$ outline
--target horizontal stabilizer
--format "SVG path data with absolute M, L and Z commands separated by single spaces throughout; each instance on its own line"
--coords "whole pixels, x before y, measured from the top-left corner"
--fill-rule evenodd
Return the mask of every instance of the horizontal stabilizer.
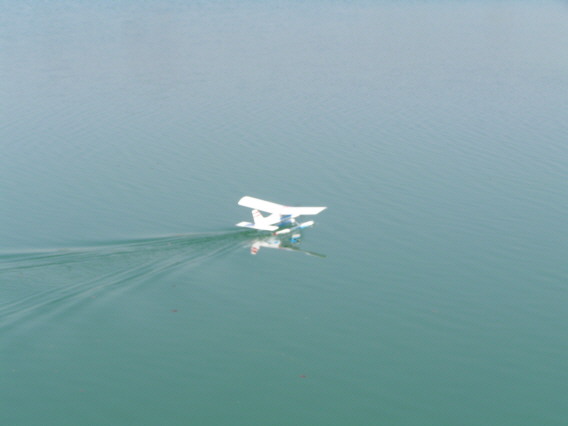
M 248 228 L 253 229 L 269 231 L 274 231 L 278 229 L 278 226 L 268 225 L 263 225 L 255 224 L 248 222 L 241 222 L 237 224 L 236 225 L 236 226 Z

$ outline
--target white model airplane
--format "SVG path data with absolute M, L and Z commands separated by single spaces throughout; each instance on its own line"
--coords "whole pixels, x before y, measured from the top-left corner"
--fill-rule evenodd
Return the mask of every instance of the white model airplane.
M 306 228 L 313 225 L 313 221 L 298 223 L 295 218 L 305 215 L 317 215 L 328 207 L 290 207 L 262 200 L 248 196 L 244 196 L 239 200 L 238 204 L 253 209 L 252 212 L 254 223 L 248 222 L 239 222 L 237 226 L 267 231 L 275 231 L 275 235 L 288 233 L 294 230 Z M 260 211 L 271 213 L 267 216 L 263 216 Z

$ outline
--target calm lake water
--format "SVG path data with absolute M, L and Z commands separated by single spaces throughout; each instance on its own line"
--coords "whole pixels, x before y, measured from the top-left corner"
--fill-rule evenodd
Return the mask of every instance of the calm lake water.
M 0 35 L 0 424 L 13 425 L 562 425 L 568 416 L 568 3 L 557 1 L 374 1 L 334 2 L 111 1 L 1 1 Z M 285 204 L 328 206 L 293 251 L 263 248 L 253 257 L 249 249 L 260 235 L 234 227 L 235 222 L 250 219 L 250 210 L 235 204 L 245 194 Z

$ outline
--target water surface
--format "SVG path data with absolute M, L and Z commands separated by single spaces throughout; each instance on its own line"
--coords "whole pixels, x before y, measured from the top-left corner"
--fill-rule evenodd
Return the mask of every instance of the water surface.
M 568 9 L 563 2 L 275 2 L 71 2 L 4 2 L 0 21 L 0 423 L 26 425 L 135 424 L 360 425 L 561 425 L 567 416 L 568 378 L 567 310 L 568 168 L 566 97 L 568 90 Z M 307 252 L 263 248 L 253 257 L 249 249 L 259 235 L 232 227 L 251 213 L 235 204 L 245 194 L 285 204 L 326 205 L 314 229 L 305 232 L 299 247 Z

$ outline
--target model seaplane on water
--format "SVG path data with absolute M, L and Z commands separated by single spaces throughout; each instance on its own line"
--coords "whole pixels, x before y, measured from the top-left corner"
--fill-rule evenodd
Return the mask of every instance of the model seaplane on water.
M 314 225 L 314 221 L 298 222 L 297 218 L 301 216 L 312 215 L 317 215 L 328 207 L 292 207 L 278 204 L 248 196 L 244 196 L 239 200 L 238 204 L 252 209 L 253 222 L 240 222 L 236 226 L 264 231 L 268 231 L 272 233 L 272 237 L 256 240 L 251 247 L 251 253 L 256 254 L 261 247 L 280 248 L 291 250 L 300 250 L 292 245 L 299 243 L 301 235 L 299 231 Z M 289 241 L 282 239 L 283 236 L 290 236 Z M 264 216 L 261 211 L 269 214 Z M 310 252 L 305 252 L 308 254 L 315 254 Z

